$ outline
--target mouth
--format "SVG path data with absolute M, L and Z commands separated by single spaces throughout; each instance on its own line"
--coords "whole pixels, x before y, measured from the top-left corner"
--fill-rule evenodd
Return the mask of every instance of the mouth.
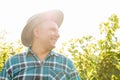
M 56 43 L 58 39 L 52 39 L 53 43 Z
M 54 39 L 51 41 L 55 42 L 58 40 Z

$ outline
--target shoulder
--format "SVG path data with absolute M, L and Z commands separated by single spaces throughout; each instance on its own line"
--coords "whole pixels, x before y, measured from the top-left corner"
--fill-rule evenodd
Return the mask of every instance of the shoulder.
M 26 54 L 26 52 L 21 52 L 23 53 L 19 53 L 14 55 L 9 58 L 9 60 L 12 60 L 24 57 Z
M 62 54 L 52 51 L 56 56 L 57 62 L 59 60 L 61 62 L 65 64 L 70 68 L 73 68 L 74 66 L 73 61 L 69 58 Z
M 26 54 L 26 52 L 21 52 L 23 53 L 19 53 L 12 56 L 7 60 L 6 64 L 10 64 L 11 65 L 20 63 L 19 62 L 19 60 L 24 58 Z
M 70 61 L 71 61 L 69 58 L 62 54 L 52 51 L 52 55 L 53 54 L 58 58 L 64 59 Z

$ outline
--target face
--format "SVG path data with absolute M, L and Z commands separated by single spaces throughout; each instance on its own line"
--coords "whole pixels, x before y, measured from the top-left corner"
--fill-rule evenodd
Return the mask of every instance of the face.
M 40 46 L 41 45 L 46 48 L 51 49 L 53 49 L 54 48 L 57 41 L 59 37 L 58 28 L 57 24 L 55 22 L 49 21 L 47 21 L 39 25 L 38 26 L 36 37 L 39 44 L 40 42 Z

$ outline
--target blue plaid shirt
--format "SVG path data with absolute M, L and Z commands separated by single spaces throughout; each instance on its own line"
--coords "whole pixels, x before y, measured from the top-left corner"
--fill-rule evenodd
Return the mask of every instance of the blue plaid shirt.
M 1 73 L 0 74 L 0 80 L 80 80 L 80 78 L 71 60 L 67 58 L 60 54 L 56 53 L 52 51 L 49 53 L 43 62 L 40 62 L 39 58 L 30 50 L 32 49 L 28 49 L 28 51 L 20 54 L 18 54 L 10 58 L 6 63 L 3 68 Z

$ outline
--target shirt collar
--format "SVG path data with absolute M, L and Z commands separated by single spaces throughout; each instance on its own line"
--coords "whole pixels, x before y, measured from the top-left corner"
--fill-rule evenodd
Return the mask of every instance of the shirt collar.
M 27 51 L 27 55 L 26 53 L 27 56 L 33 54 L 31 55 L 36 55 L 34 53 L 31 49 L 31 47 L 29 47 Z M 50 56 L 57 56 L 59 55 L 55 52 L 51 50 L 49 53 Z
M 52 51 L 50 51 L 50 55 L 53 55 L 58 56 L 58 54 L 56 52 Z

